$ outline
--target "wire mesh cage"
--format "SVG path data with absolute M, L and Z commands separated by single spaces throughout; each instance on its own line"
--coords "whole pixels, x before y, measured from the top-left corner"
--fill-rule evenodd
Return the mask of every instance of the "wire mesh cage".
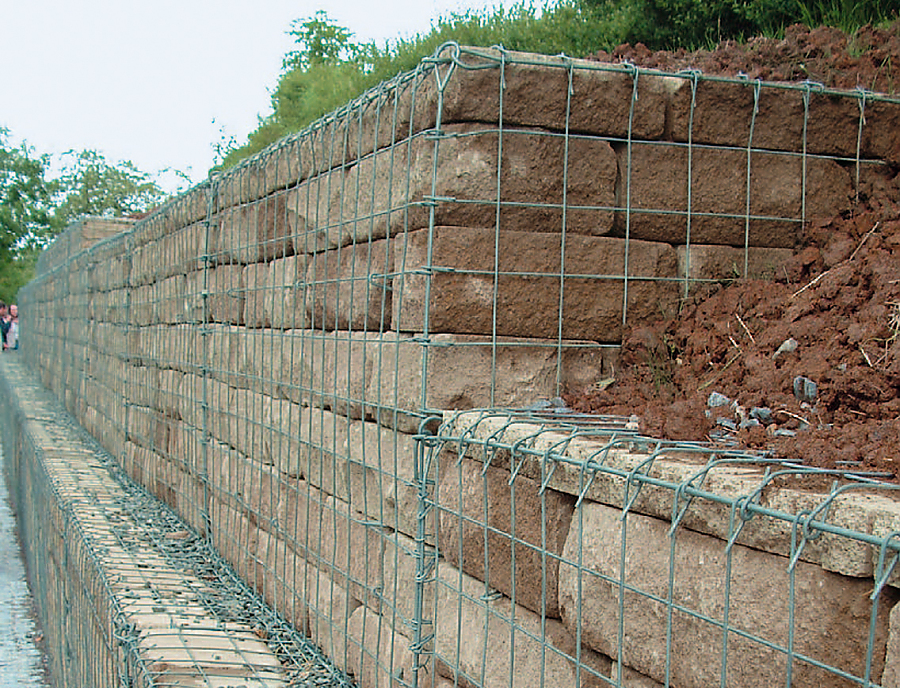
M 360 686 L 663 685 L 894 685 L 900 670 L 894 624 L 897 513 L 890 486 L 870 477 L 846 477 L 693 443 L 666 443 L 639 436 L 624 417 L 560 417 L 551 400 L 565 387 L 586 386 L 611 374 L 626 328 L 671 313 L 698 288 L 739 277 L 772 277 L 790 254 L 805 223 L 849 210 L 862 185 L 884 176 L 896 162 L 898 102 L 875 94 L 679 73 L 449 45 L 420 65 L 157 210 L 128 231 L 71 255 L 59 250 L 22 298 L 23 357 L 132 479 L 172 508 L 277 616 L 304 634 Z M 816 490 L 785 485 L 788 474 L 816 484 Z

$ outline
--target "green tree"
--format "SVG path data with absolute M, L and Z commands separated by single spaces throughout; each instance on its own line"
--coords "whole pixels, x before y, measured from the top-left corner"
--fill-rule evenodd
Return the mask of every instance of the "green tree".
M 18 146 L 9 145 L 9 130 L 0 127 L 0 263 L 8 261 L 15 257 L 19 251 L 29 246 L 41 246 L 58 231 L 59 223 L 53 213 L 53 194 L 56 186 L 46 178 L 48 156 L 39 156 L 25 142 Z
M 123 161 L 113 164 L 108 162 L 102 154 L 92 149 L 79 152 L 69 151 L 63 156 L 63 172 L 54 182 L 54 214 L 57 221 L 66 225 L 84 216 L 119 217 L 145 213 L 165 200 L 167 196 L 149 174 L 139 170 L 129 161 Z
M 165 200 L 166 195 L 152 178 L 129 162 L 110 163 L 97 151 L 70 152 L 63 156 L 63 167 L 60 176 L 49 178 L 50 158 L 46 155 L 39 155 L 26 143 L 16 146 L 9 144 L 9 130 L 0 128 L 0 298 L 8 303 L 13 300 L 19 288 L 32 278 L 37 255 L 66 226 L 84 216 L 118 217 L 143 213 Z

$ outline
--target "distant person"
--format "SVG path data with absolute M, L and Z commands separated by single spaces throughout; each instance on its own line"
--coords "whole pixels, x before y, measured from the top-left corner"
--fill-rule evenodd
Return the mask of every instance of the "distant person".
M 0 344 L 2 344 L 2 350 L 7 350 L 7 338 L 12 320 L 9 313 L 7 306 L 4 302 L 0 301 Z
M 19 329 L 18 310 L 16 304 L 10 304 L 8 311 L 9 323 L 5 339 L 4 348 L 10 350 L 17 350 L 19 347 Z

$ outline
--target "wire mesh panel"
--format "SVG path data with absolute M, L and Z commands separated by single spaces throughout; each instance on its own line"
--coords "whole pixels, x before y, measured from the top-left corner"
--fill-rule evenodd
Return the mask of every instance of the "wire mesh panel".
M 887 645 L 893 601 L 894 517 L 887 505 L 869 520 L 830 520 L 845 507 L 843 486 L 816 495 L 777 491 L 779 505 L 767 501 L 790 467 L 759 473 L 757 456 L 714 456 L 706 446 L 656 444 L 636 436 L 625 418 L 585 418 L 561 431 L 535 414 L 563 389 L 589 386 L 613 375 L 627 330 L 676 312 L 686 298 L 705 286 L 742 277 L 771 277 L 784 267 L 808 222 L 848 211 L 863 189 L 884 179 L 898 159 L 897 101 L 863 91 L 840 93 L 812 84 L 784 85 L 448 45 L 417 67 L 166 205 L 125 233 L 79 253 L 50 256 L 23 298 L 23 347 L 31 365 L 134 480 L 172 507 L 276 614 L 304 633 L 361 686 L 654 685 L 889 684 L 898 670 Z M 504 415 L 445 416 L 445 412 L 475 408 L 531 409 L 527 428 Z M 891 504 L 890 489 L 865 481 L 874 502 Z M 601 444 L 571 453 L 584 437 Z M 833 588 L 835 604 L 812 601 Z

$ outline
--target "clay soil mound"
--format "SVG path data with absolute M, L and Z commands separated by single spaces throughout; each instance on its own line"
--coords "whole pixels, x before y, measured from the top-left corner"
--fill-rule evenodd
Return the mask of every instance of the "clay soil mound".
M 900 477 L 900 174 L 887 168 L 881 176 L 868 180 L 860 190 L 860 202 L 850 215 L 805 228 L 793 258 L 773 282 L 743 280 L 711 287 L 689 297 L 677 318 L 634 328 L 625 338 L 617 379 L 605 389 L 571 390 L 563 396 L 569 406 L 584 413 L 638 414 L 644 435 L 681 440 L 710 440 L 764 451 L 819 467 L 873 471 L 896 480 Z M 715 49 L 691 54 L 651 52 L 642 46 L 621 46 L 612 55 L 598 54 L 596 58 L 670 70 L 699 67 L 704 73 L 734 75 L 740 73 L 768 80 L 816 80 L 828 86 L 895 92 L 891 64 L 900 65 L 900 21 L 885 31 L 866 27 L 851 38 L 834 29 L 790 28 L 783 40 L 755 39 L 744 45 L 727 42 Z

